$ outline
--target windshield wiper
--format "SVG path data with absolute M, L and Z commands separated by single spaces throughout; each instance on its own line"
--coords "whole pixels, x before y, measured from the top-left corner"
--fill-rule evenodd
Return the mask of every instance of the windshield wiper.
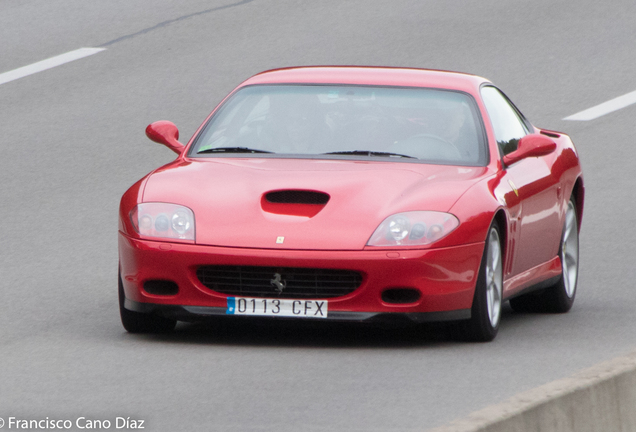
M 412 156 L 394 153 L 387 152 L 383 152 L 364 150 L 356 150 L 352 151 L 344 151 L 324 153 L 327 155 L 362 155 L 369 156 L 390 157 L 413 158 L 418 159 Z
M 217 148 L 206 149 L 198 152 L 196 154 L 215 153 L 273 153 L 273 152 L 255 149 L 251 149 L 246 147 L 221 147 Z

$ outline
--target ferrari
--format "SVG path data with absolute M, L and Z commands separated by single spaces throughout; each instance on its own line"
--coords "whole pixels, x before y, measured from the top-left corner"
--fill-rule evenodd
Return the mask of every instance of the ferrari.
M 404 68 L 344 67 L 290 67 L 259 73 L 240 84 L 214 109 L 186 145 L 180 142 L 178 128 L 170 121 L 157 121 L 146 128 L 147 137 L 177 153 L 175 160 L 149 173 L 124 193 L 119 208 L 119 307 L 123 328 L 132 333 L 172 331 L 178 321 L 193 322 L 221 316 L 231 319 L 326 320 L 375 322 L 389 319 L 417 323 L 448 321 L 465 340 L 490 341 L 498 334 L 504 301 L 516 311 L 564 313 L 571 309 L 576 295 L 579 259 L 579 237 L 584 201 L 584 181 L 577 151 L 567 134 L 534 127 L 501 90 L 484 78 L 464 73 Z

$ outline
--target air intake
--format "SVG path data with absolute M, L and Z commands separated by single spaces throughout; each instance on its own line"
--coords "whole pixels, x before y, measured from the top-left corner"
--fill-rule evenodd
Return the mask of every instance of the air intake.
M 143 287 L 146 292 L 153 295 L 158 295 L 169 296 L 178 294 L 179 291 L 178 286 L 175 282 L 167 280 L 149 280 L 145 281 Z
M 215 266 L 210 265 L 198 267 L 196 274 L 200 282 L 211 290 L 231 296 L 238 296 L 291 299 L 302 298 L 330 298 L 348 295 L 359 287 L 362 282 L 362 275 L 355 271 L 337 269 L 272 267 L 242 266 Z M 274 283 L 275 278 L 283 282 L 284 287 L 283 291 L 278 291 Z
M 270 192 L 265 195 L 266 202 L 277 204 L 299 204 L 320 205 L 324 205 L 329 201 L 330 197 L 328 194 L 320 192 L 301 190 L 285 190 L 281 191 Z
M 418 301 L 421 296 L 421 292 L 418 290 L 410 288 L 391 288 L 383 291 L 381 296 L 382 300 L 386 303 L 393 304 L 403 304 L 414 303 Z

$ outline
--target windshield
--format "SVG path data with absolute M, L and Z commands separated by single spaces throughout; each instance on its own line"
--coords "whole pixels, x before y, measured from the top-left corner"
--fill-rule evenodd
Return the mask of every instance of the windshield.
M 472 97 L 462 92 L 416 88 L 310 85 L 258 85 L 243 88 L 234 94 L 214 115 L 197 138 L 188 156 L 195 157 L 230 155 L 268 157 L 379 158 L 403 159 L 407 161 L 461 165 L 485 165 L 486 154 L 482 124 Z

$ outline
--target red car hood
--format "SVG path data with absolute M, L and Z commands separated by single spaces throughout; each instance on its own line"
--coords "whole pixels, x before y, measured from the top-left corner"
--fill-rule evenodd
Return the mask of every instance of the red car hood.
M 151 174 L 146 184 L 143 196 L 143 202 L 170 202 L 190 207 L 196 216 L 196 244 L 236 247 L 323 250 L 359 250 L 364 248 L 370 236 L 385 218 L 398 212 L 418 210 L 447 211 L 463 193 L 485 173 L 486 167 L 461 167 L 407 163 L 301 159 L 239 158 L 207 158 L 170 165 Z M 329 194 L 329 202 L 313 217 L 282 214 L 264 209 L 263 196 L 268 192 L 281 190 L 307 190 Z

